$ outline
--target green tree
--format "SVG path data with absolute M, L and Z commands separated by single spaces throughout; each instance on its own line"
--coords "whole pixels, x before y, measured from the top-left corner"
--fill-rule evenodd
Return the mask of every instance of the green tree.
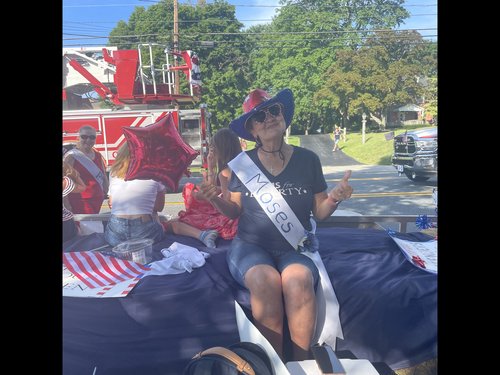
M 363 40 L 366 33 L 375 28 L 390 28 L 398 25 L 410 15 L 401 5 L 404 1 L 396 0 L 321 0 L 309 0 L 293 1 L 281 0 L 283 7 L 279 9 L 271 24 L 261 30 L 261 37 L 253 36 L 255 47 L 250 56 L 252 70 L 255 74 L 255 79 L 253 84 L 274 92 L 281 88 L 288 87 L 292 89 L 295 95 L 295 112 L 292 133 L 307 133 L 321 127 L 326 131 L 331 131 L 343 113 L 347 116 L 347 110 L 344 106 L 341 111 L 328 102 L 334 98 L 314 94 L 323 89 L 328 80 L 324 75 L 332 64 L 337 53 L 344 50 L 356 50 Z
M 222 0 L 209 3 L 203 0 L 187 4 L 179 4 L 179 49 L 198 52 L 203 82 L 202 101 L 207 103 L 212 115 L 212 124 L 215 129 L 226 126 L 234 118 L 242 113 L 241 105 L 244 97 L 250 89 L 260 87 L 273 94 L 288 86 L 295 94 L 295 115 L 291 129 L 293 133 L 308 133 L 321 127 L 324 131 L 331 131 L 334 125 L 342 122 L 344 126 L 358 122 L 358 116 L 364 111 L 370 114 L 370 118 L 383 126 L 387 109 L 393 106 L 414 101 L 421 97 L 432 100 L 432 85 L 422 84 L 436 78 L 436 49 L 434 43 L 424 43 L 419 33 L 383 32 L 399 25 L 410 15 L 403 6 L 404 0 L 282 0 L 271 23 L 252 27 L 242 32 L 243 25 L 235 18 L 235 7 Z M 137 7 L 127 22 L 120 21 L 110 35 L 110 44 L 123 48 L 136 48 L 138 42 L 155 42 L 173 47 L 173 0 L 164 0 L 147 8 Z M 214 47 L 205 47 L 209 41 Z
M 425 113 L 431 115 L 436 120 L 438 116 L 438 106 L 437 83 L 437 77 L 435 76 L 430 78 L 429 79 L 427 84 L 425 87 L 425 100 L 424 105 Z
M 336 60 L 329 68 L 326 73 L 325 86 L 319 90 L 315 98 L 319 101 L 329 101 L 332 107 L 342 117 L 344 126 L 351 127 L 351 117 L 355 115 L 356 123 L 360 123 L 359 117 L 364 111 L 370 115 L 370 119 L 376 122 L 381 128 L 385 127 L 387 110 L 406 104 L 420 102 L 426 88 L 419 82 L 432 71 L 435 62 L 432 58 L 432 49 L 421 47 L 425 43 L 419 33 L 413 32 L 384 31 L 375 33 L 360 50 L 348 50 L 338 51 Z

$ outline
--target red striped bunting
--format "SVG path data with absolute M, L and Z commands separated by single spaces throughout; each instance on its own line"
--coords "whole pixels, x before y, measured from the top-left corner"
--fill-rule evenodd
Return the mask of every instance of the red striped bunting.
M 150 270 L 149 267 L 130 261 L 124 260 L 109 256 L 105 256 L 98 252 L 82 251 L 84 252 L 71 252 L 63 253 L 63 263 L 68 269 L 72 273 L 89 288 L 100 288 L 117 284 L 118 283 L 130 280 L 132 288 L 138 282 L 145 272 Z

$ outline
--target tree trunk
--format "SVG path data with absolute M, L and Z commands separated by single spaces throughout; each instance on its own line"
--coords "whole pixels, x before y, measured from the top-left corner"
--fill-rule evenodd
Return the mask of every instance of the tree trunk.
M 370 120 L 372 120 L 378 124 L 379 128 L 379 130 L 385 130 L 385 118 L 383 114 L 382 114 L 381 118 L 376 117 L 373 113 L 370 113 Z
M 340 115 L 340 127 L 345 128 L 345 125 L 344 112 L 342 108 L 341 109 L 340 107 L 338 111 Z

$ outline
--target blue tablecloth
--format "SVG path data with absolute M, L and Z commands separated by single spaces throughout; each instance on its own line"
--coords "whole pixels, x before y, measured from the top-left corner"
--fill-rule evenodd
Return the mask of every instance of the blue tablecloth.
M 195 239 L 173 235 L 153 247 L 155 259 L 161 259 L 160 251 L 175 241 L 212 253 L 206 264 L 190 273 L 161 276 L 149 276 L 142 279 L 127 297 L 119 298 L 85 298 L 63 297 L 63 375 L 91 375 L 97 366 L 96 375 L 159 375 L 180 374 L 189 359 L 199 351 L 214 346 L 225 346 L 240 341 L 234 311 L 234 300 L 249 308 L 249 294 L 232 279 L 226 264 L 225 255 L 230 242 L 218 239 L 218 249 L 208 249 Z M 340 304 L 340 317 L 345 340 L 338 340 L 336 350 L 350 350 L 356 357 L 376 362 L 384 362 L 393 369 L 409 367 L 437 356 L 437 276 L 417 268 L 405 258 L 396 244 L 384 231 L 369 229 L 337 228 L 317 228 L 321 255 Z M 105 244 L 102 234 L 93 234 L 64 244 L 64 251 L 83 251 Z M 400 234 L 403 239 L 426 240 L 430 238 L 420 233 Z

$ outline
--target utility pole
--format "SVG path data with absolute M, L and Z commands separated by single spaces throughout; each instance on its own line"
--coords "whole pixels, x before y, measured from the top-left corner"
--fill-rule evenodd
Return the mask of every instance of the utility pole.
M 173 41 L 173 48 L 174 52 L 178 53 L 179 51 L 179 44 L 178 21 L 178 4 L 177 0 L 173 0 L 174 12 L 174 18 Z M 179 74 L 178 70 L 174 70 L 174 83 L 175 81 L 174 90 L 174 94 L 179 94 L 180 90 L 179 81 Z M 177 56 L 174 55 L 174 66 L 177 67 L 178 65 L 178 60 Z

